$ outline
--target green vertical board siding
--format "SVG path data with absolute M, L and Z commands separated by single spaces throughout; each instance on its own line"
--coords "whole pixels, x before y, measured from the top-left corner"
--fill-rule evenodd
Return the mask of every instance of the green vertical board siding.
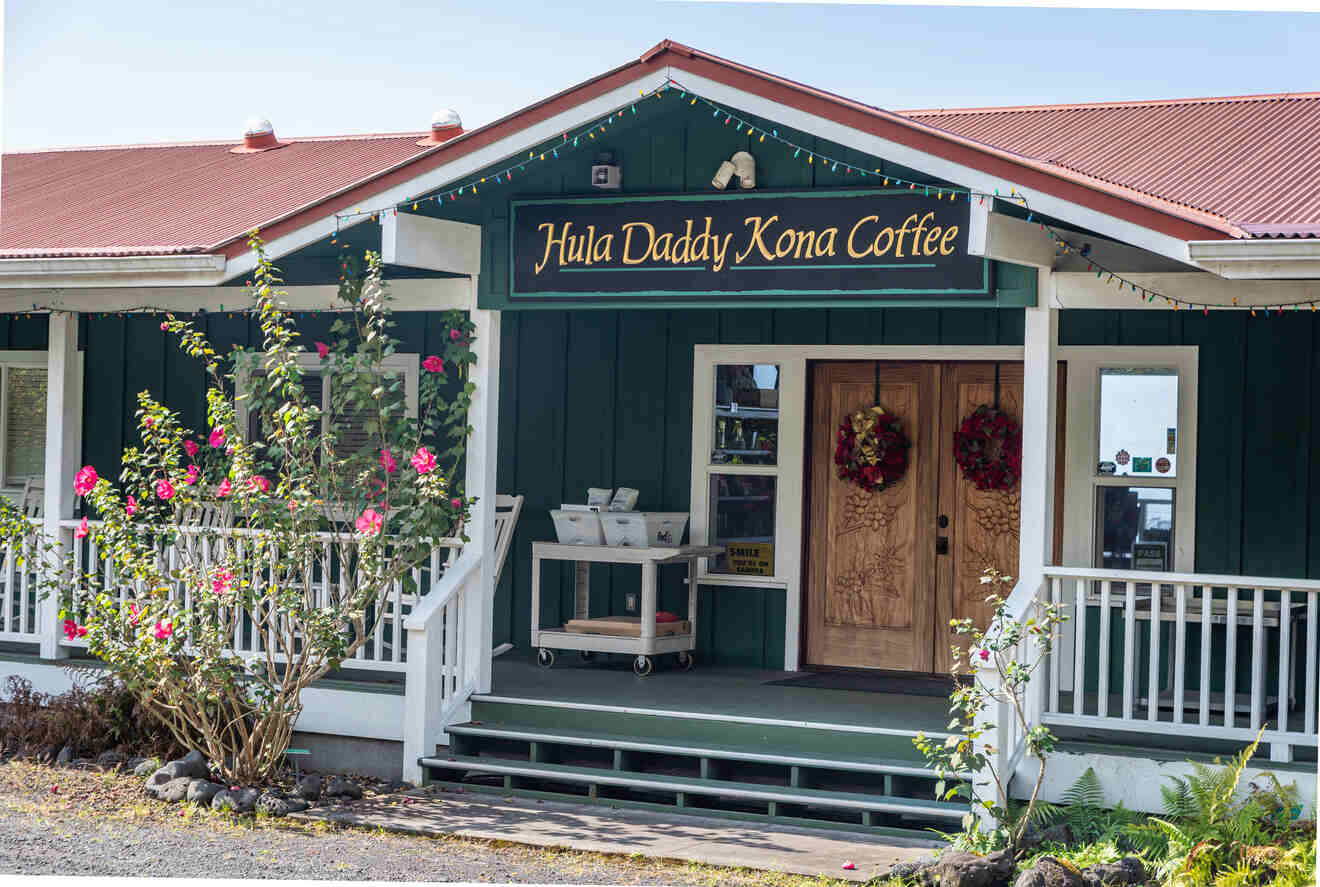
M 640 509 L 687 512 L 690 506 L 692 422 L 707 420 L 692 415 L 692 363 L 696 344 L 880 344 L 893 335 L 908 344 L 986 345 L 1021 342 L 1021 333 L 982 314 L 979 325 L 943 320 L 965 309 L 829 309 L 542 312 L 503 316 L 499 488 L 528 497 L 505 574 L 514 576 L 496 599 L 496 639 L 526 645 L 530 634 L 530 543 L 555 538 L 547 512 L 563 502 L 583 502 L 587 486 L 633 486 L 641 491 Z M 705 586 L 699 596 L 698 652 L 703 662 L 777 668 L 783 666 L 785 590 Z M 639 571 L 628 567 L 597 567 L 592 570 L 592 615 L 623 614 L 626 594 L 639 589 Z M 543 576 L 542 624 L 548 627 L 568 617 L 572 602 L 572 576 L 560 565 L 546 565 Z M 659 607 L 686 615 L 686 590 L 680 570 L 661 570 Z M 1022 311 L 1007 312 L 1021 321 Z

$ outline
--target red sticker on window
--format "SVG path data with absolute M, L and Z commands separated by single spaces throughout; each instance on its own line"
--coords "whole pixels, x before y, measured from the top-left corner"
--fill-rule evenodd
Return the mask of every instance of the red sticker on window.
M 1171 468 L 1171 463 L 1169 459 L 1162 457 L 1156 460 L 1155 465 L 1156 471 L 1159 473 L 1168 473 Z

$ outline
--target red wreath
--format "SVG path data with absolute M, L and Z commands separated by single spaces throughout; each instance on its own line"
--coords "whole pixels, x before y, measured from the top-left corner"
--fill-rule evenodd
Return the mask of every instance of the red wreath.
M 910 441 L 901 429 L 898 418 L 886 412 L 877 405 L 854 413 L 844 419 L 838 429 L 836 450 L 834 458 L 838 477 L 851 482 L 868 492 L 879 491 L 902 478 L 907 470 Z
M 1007 490 L 1015 486 L 1021 477 L 1022 439 L 1021 427 L 1015 418 L 989 405 L 982 404 L 963 420 L 959 429 L 954 434 L 955 458 L 964 476 L 980 490 Z

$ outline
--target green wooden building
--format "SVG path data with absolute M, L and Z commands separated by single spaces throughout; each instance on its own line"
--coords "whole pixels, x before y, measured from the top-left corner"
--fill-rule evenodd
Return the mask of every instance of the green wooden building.
M 667 41 L 631 62 L 470 133 L 448 112 L 425 134 L 280 140 L 266 121 L 251 122 L 242 143 L 6 154 L 0 263 L 0 484 L 52 533 L 72 538 L 74 469 L 87 463 L 113 478 L 144 388 L 200 425 L 204 376 L 160 332 L 160 312 L 192 313 L 218 345 L 250 345 L 257 332 L 242 285 L 254 262 L 245 233 L 259 227 L 288 282 L 289 304 L 308 343 L 328 336 L 342 256 L 368 249 L 383 253 L 403 344 L 398 371 L 415 376 L 444 333 L 441 311 L 467 310 L 476 325 L 477 393 L 464 487 L 479 500 L 467 543 L 425 593 L 390 609 L 390 638 L 310 692 L 299 730 L 314 749 L 352 738 L 360 760 L 409 777 L 609 803 L 867 829 L 911 830 L 956 820 L 963 808 L 933 800 L 933 773 L 911 745 L 914 734 L 945 730 L 954 619 L 987 620 L 983 571 L 999 570 L 1015 618 L 1053 601 L 1071 615 L 1060 644 L 1027 691 L 1028 711 L 1066 740 L 1045 795 L 1056 798 L 1079 772 L 1094 766 L 1111 802 L 1157 810 L 1159 782 L 1191 758 L 1242 747 L 1263 728 L 1269 764 L 1314 799 L 1320 636 L 1320 496 L 1316 303 L 1320 218 L 1304 194 L 1316 175 L 1296 143 L 1314 95 L 892 114 Z M 671 544 L 704 547 L 657 570 L 653 596 L 640 563 L 668 555 L 559 548 L 553 513 L 621 487 L 638 491 L 634 511 L 685 518 Z M 0 633 L 14 672 L 56 688 L 59 659 L 83 654 L 9 570 Z M 840 436 L 874 405 L 898 423 L 902 461 L 879 489 L 839 476 Z M 977 475 L 966 435 L 981 406 L 1008 419 L 1009 430 L 984 442 L 1007 475 Z M 571 642 L 571 621 L 632 620 L 649 654 L 623 640 Z M 1027 769 L 1022 738 L 1005 725 L 995 742 L 1002 767 Z M 157 210 L 118 224 L 131 200 Z M 1263 174 L 1248 160 L 1265 152 L 1279 161 Z M 1251 147 L 1233 140 L 1245 127 L 1261 135 Z

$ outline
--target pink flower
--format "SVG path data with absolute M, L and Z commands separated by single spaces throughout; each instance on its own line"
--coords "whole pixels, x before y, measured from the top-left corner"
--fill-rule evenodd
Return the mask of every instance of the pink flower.
M 67 639 L 74 639 L 85 636 L 87 632 L 86 628 L 77 624 L 73 619 L 65 619 L 63 622 L 63 630 Z
M 191 464 L 188 469 L 185 479 L 186 484 L 191 485 L 195 485 L 199 478 L 199 470 L 197 464 Z
M 423 360 L 422 364 L 423 368 L 432 373 L 442 373 L 444 370 L 444 361 L 439 357 L 435 355 L 431 355 Z
M 436 460 L 433 454 L 425 447 L 420 447 L 412 458 L 411 463 L 418 473 L 423 475 L 428 473 L 435 469 L 436 465 Z
M 130 624 L 135 626 L 139 624 L 139 616 L 140 610 L 136 604 L 130 604 L 129 610 L 131 615 Z
M 982 661 L 988 661 L 991 655 L 989 650 L 985 648 L 981 648 L 981 649 L 977 651 L 977 654 Z
M 135 499 L 131 494 L 126 499 L 125 513 L 131 518 L 138 510 L 138 505 Z
M 158 640 L 164 640 L 172 636 L 173 632 L 173 628 L 172 621 L 164 621 L 158 620 L 155 626 L 154 632 L 155 636 Z
M 89 531 L 87 518 L 84 516 L 82 519 L 80 524 L 73 534 L 76 539 L 83 539 L 88 535 Z
M 320 359 L 324 361 L 327 357 L 329 352 L 329 346 L 325 343 L 317 340 L 314 345 Z
M 161 331 L 168 331 L 168 321 L 162 321 L 160 325 Z
M 155 490 L 158 497 L 163 500 L 168 500 L 174 496 L 176 492 L 175 489 L 168 479 L 162 478 L 157 481 L 155 485 Z
M 233 573 L 227 569 L 222 569 L 216 572 L 212 582 L 212 590 L 217 595 L 223 595 L 231 590 L 234 577 Z
M 143 418 L 143 422 L 144 426 L 149 428 L 154 426 L 154 417 L 148 416 Z
M 457 342 L 463 337 L 461 331 L 456 328 L 453 329 L 451 329 L 449 335 L 452 341 Z
M 209 439 L 209 445 L 213 448 L 219 449 L 224 446 L 225 440 L 225 433 L 223 427 L 216 427 L 210 432 Z
M 375 535 L 379 533 L 383 526 L 383 516 L 372 508 L 366 508 L 355 522 L 356 529 L 360 532 L 366 535 Z
M 457 510 L 461 509 L 463 504 L 461 499 L 457 498 L 452 499 L 450 504 L 453 509 Z
M 251 483 L 254 489 L 258 490 L 264 493 L 269 491 L 271 487 L 271 484 L 269 480 L 263 476 L 258 475 L 251 478 Z
M 199 448 L 198 444 L 194 440 L 188 439 L 183 441 L 183 447 L 188 456 L 191 458 L 195 457 Z
M 382 467 L 388 473 L 395 473 L 397 470 L 397 464 L 394 458 L 388 449 L 382 449 L 380 453 L 380 463 Z
M 224 478 L 219 485 L 217 489 L 217 493 L 218 497 L 223 498 L 229 496 L 232 491 L 232 486 L 228 478 Z
M 91 492 L 98 480 L 98 475 L 94 468 L 90 466 L 85 466 L 75 474 L 74 490 L 77 495 L 84 496 Z

